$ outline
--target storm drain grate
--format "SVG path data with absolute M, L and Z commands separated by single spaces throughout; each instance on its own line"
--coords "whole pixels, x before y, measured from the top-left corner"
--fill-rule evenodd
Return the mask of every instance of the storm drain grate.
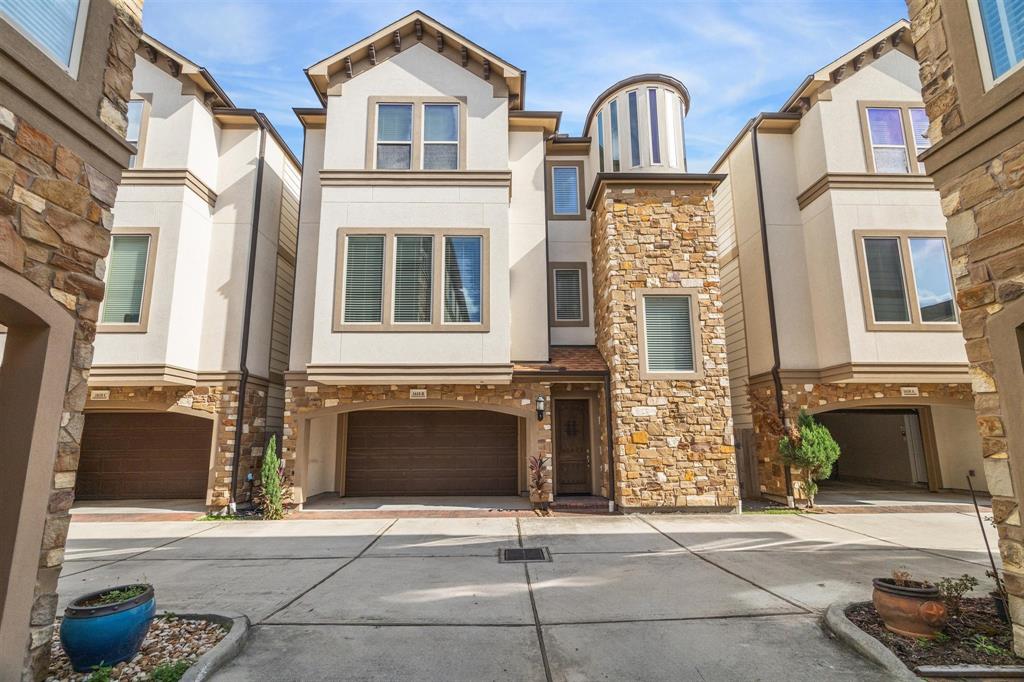
M 499 554 L 499 561 L 503 563 L 528 562 L 547 562 L 551 561 L 550 554 L 547 548 L 502 548 Z

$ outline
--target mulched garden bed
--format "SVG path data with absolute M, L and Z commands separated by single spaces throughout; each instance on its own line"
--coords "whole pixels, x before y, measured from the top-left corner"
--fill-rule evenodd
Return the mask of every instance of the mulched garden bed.
M 1000 618 L 991 599 L 986 598 L 963 598 L 959 616 L 951 616 L 943 634 L 931 640 L 907 638 L 888 631 L 873 605 L 869 602 L 854 604 L 847 608 L 846 615 L 853 623 L 885 645 L 912 670 L 919 666 L 968 664 L 989 666 L 1022 665 L 1024 661 L 1012 653 L 1012 628 Z
M 227 633 L 220 625 L 204 620 L 190 620 L 173 616 L 161 616 L 154 620 L 139 653 L 131 660 L 109 669 L 109 676 L 97 676 L 101 680 L 141 682 L 154 679 L 150 673 L 161 667 L 159 680 L 178 680 L 188 666 L 181 662 L 186 662 L 189 666 L 217 644 Z M 51 662 L 47 682 L 67 681 L 80 682 L 89 680 L 92 673 L 77 673 L 72 670 L 70 663 L 60 644 L 59 635 L 60 620 L 58 618 L 51 645 Z M 180 673 L 175 677 L 168 669 L 176 664 Z

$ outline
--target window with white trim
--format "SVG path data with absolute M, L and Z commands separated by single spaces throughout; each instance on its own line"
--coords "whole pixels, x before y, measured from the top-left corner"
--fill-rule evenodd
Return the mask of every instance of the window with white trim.
M 413 139 L 413 104 L 398 104 L 382 103 L 377 105 L 376 164 L 376 169 L 407 170 L 411 168 Z
M 0 0 L 0 17 L 5 19 L 59 65 L 73 76 L 77 75 L 88 8 L 89 0 Z
M 619 130 L 618 121 L 618 104 L 616 100 L 612 100 L 609 105 L 610 125 L 610 135 L 612 166 L 612 172 L 618 172 L 621 170 L 620 155 Z
M 985 71 L 986 83 L 995 83 L 1010 73 L 1018 69 L 1024 61 L 1024 0 L 969 0 L 973 4 L 972 11 L 980 21 L 980 31 L 976 29 L 976 33 L 984 44 L 984 49 L 978 49 L 983 62 L 982 67 Z
M 693 296 L 689 294 L 656 294 L 642 294 L 645 372 L 649 374 L 677 375 L 696 372 L 696 365 L 693 318 Z
M 142 120 L 144 111 L 145 101 L 140 99 L 128 101 L 127 119 L 126 142 L 136 147 L 138 153 L 142 153 L 138 147 L 140 143 Z M 138 154 L 132 154 L 129 159 L 128 168 L 135 168 L 137 162 Z
M 876 173 L 910 173 L 910 168 L 906 140 L 903 127 L 902 110 L 898 107 L 868 107 L 866 111 L 872 156 Z
M 630 159 L 632 167 L 637 167 L 641 165 L 640 146 L 639 113 L 638 96 L 636 89 L 627 93 L 628 114 L 630 150 Z
M 142 234 L 112 235 L 107 270 L 106 286 L 100 319 L 101 324 L 117 325 L 124 324 L 135 325 L 141 323 L 149 263 L 151 236 Z
M 459 156 L 459 104 L 438 104 L 428 103 L 423 105 L 423 170 L 458 170 Z
M 597 113 L 597 123 L 598 155 L 599 172 L 604 172 L 605 168 L 605 151 L 604 128 L 604 124 L 603 111 Z

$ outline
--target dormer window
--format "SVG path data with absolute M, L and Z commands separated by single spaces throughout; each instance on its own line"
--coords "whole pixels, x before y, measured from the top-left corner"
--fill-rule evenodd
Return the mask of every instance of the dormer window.
M 376 168 L 391 170 L 406 170 L 411 169 L 413 141 L 413 104 L 385 104 L 378 104 L 377 113 Z
M 465 144 L 466 110 L 462 99 L 439 97 L 422 97 L 399 101 L 381 98 L 371 98 L 369 132 L 375 136 L 368 140 L 367 166 L 380 170 L 405 170 L 450 171 L 465 168 Z

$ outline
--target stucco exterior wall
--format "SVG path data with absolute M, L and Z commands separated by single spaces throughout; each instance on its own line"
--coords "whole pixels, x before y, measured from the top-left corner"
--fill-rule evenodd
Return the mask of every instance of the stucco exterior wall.
M 547 228 L 545 222 L 544 131 L 509 131 L 509 164 L 512 175 L 512 188 L 509 209 L 509 254 L 511 359 L 523 361 L 546 361 L 548 357 L 547 308 L 537 304 L 547 298 L 547 257 L 546 250 Z

